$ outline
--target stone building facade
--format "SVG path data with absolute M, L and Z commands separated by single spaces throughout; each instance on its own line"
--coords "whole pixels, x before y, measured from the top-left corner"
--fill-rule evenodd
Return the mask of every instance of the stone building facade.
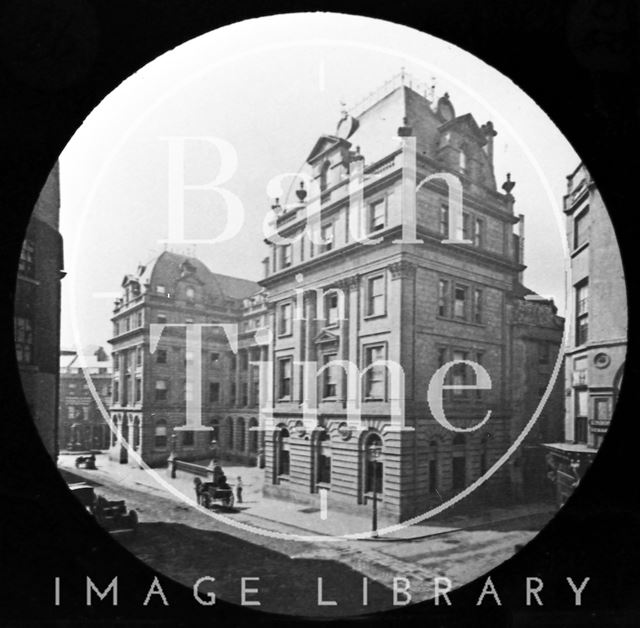
M 401 82 L 356 116 L 344 113 L 334 135 L 321 136 L 307 158 L 309 196 L 302 185 L 295 204 L 274 207 L 273 236 L 266 264 L 267 276 L 259 282 L 266 290 L 273 341 L 269 348 L 273 387 L 264 393 L 266 495 L 317 504 L 321 489 L 327 489 L 329 508 L 368 509 L 376 489 L 383 517 L 396 522 L 418 514 L 454 495 L 488 472 L 528 421 L 549 366 L 538 360 L 538 352 L 556 356 L 564 327 L 552 303 L 532 294 L 519 283 L 524 268 L 522 228 L 514 210 L 513 183 L 509 177 L 498 191 L 493 168 L 493 124 L 478 125 L 471 114 L 457 116 L 448 94 L 433 103 Z M 427 400 L 427 389 L 438 369 L 453 361 L 444 383 L 471 388 L 443 390 L 443 411 L 453 427 L 470 430 L 491 410 L 490 420 L 476 431 L 454 432 L 436 421 Z M 522 496 L 522 468 L 500 468 L 483 497 Z M 551 394 L 555 404 L 544 429 L 561 422 L 561 393 L 557 387 Z M 490 373 L 490 388 L 479 390 L 470 360 Z M 455 213 L 450 190 L 460 181 L 463 199 L 462 217 Z M 402 381 L 381 360 L 401 365 Z M 362 374 L 346 375 L 344 362 L 355 364 Z M 304 363 L 315 363 L 320 376 L 310 377 Z M 370 457 L 371 446 L 382 447 L 379 458 Z M 349 423 L 359 413 L 357 426 Z M 377 243 L 363 243 L 362 236 Z
M 551 476 L 555 481 L 558 503 L 564 503 L 593 459 L 609 426 L 622 381 L 626 353 L 627 335 L 627 301 L 622 263 L 614 230 L 600 194 L 584 164 L 579 164 L 575 171 L 567 176 L 567 192 L 564 198 L 564 210 L 566 217 L 566 233 L 571 257 L 570 278 L 570 324 L 565 352 L 565 419 L 563 435 L 555 441 L 547 441 L 549 470 Z
M 111 359 L 102 347 L 86 347 L 81 353 L 74 350 L 62 350 L 60 354 L 59 426 L 59 446 L 61 450 L 107 450 L 110 445 L 110 430 L 103 413 L 110 405 L 112 384 Z M 87 381 L 87 376 L 93 385 L 92 391 Z
M 29 410 L 48 453 L 55 459 L 58 452 L 58 404 L 59 370 L 58 360 L 60 341 L 61 281 L 64 276 L 63 265 L 63 243 L 59 228 L 60 193 L 59 188 L 59 167 L 57 163 L 47 179 L 37 201 L 25 235 L 20 256 L 14 299 L 14 336 L 18 366 L 22 385 Z
M 165 251 L 150 263 L 139 267 L 135 274 L 124 276 L 122 283 L 122 297 L 116 301 L 112 321 L 113 387 L 109 412 L 116 429 L 112 434 L 109 452 L 111 458 L 121 462 L 135 464 L 123 443 L 127 442 L 150 465 L 164 465 L 171 452 L 183 460 L 203 460 L 215 455 L 224 459 L 254 464 L 259 450 L 259 432 L 250 429 L 257 426 L 257 366 L 250 364 L 259 358 L 260 348 L 254 342 L 254 330 L 262 325 L 265 307 L 257 283 L 213 273 L 198 259 Z M 233 351 L 223 329 L 216 327 L 202 327 L 200 356 L 186 344 L 186 336 L 189 325 L 233 324 L 238 326 L 238 352 Z M 187 383 L 187 368 L 197 360 L 201 361 L 200 391 L 202 411 L 195 425 L 187 425 L 186 402 L 197 394 L 194 384 Z M 165 326 L 155 347 L 150 344 L 152 324 Z

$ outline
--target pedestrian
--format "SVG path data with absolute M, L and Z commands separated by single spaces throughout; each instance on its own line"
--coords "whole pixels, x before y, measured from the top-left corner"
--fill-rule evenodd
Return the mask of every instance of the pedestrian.
M 236 495 L 237 503 L 243 503 L 242 496 L 243 489 L 243 485 L 241 476 L 237 476 L 236 489 Z
M 198 477 L 196 476 L 193 481 L 196 495 L 196 501 L 199 506 L 201 504 L 201 500 L 202 480 Z

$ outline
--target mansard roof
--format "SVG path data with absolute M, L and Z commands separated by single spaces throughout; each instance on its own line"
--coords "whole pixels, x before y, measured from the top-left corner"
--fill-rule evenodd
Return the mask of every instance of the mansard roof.
M 206 293 L 212 298 L 243 299 L 256 293 L 261 289 L 256 282 L 213 272 L 198 258 L 179 254 L 168 251 L 164 251 L 156 258 L 139 269 L 143 271 L 139 278 L 142 284 L 163 285 L 169 289 L 175 286 L 179 281 L 188 277 L 195 280 L 203 285 Z

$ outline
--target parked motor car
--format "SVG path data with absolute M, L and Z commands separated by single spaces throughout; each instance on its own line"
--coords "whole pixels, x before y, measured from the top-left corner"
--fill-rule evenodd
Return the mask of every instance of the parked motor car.
M 69 484 L 69 488 L 74 495 L 95 518 L 98 523 L 108 531 L 113 532 L 129 531 L 134 532 L 137 530 L 138 522 L 138 516 L 136 511 L 132 509 L 127 509 L 125 500 L 109 500 L 96 494 L 94 487 L 87 483 L 82 482 Z

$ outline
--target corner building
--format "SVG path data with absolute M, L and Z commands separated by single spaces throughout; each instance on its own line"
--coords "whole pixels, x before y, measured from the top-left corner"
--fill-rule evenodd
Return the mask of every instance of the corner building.
M 564 326 L 552 304 L 523 287 L 523 225 L 515 212 L 510 177 L 498 191 L 493 166 L 494 127 L 490 121 L 480 127 L 471 114 L 457 115 L 447 93 L 434 103 L 411 89 L 402 77 L 357 115 L 344 112 L 334 135 L 321 135 L 306 160 L 320 197 L 307 199 L 304 185 L 297 193 L 299 203 L 282 208 L 276 201 L 274 228 L 291 243 L 272 244 L 264 265 L 267 276 L 258 283 L 265 288 L 274 340 L 270 348 L 273 387 L 263 399 L 274 424 L 265 434 L 266 474 L 265 495 L 318 505 L 320 489 L 328 489 L 328 509 L 369 510 L 375 488 L 383 520 L 400 521 L 419 514 L 461 491 L 488 470 L 519 434 L 537 404 L 546 367 L 538 356 L 555 361 Z M 484 427 L 468 434 L 447 430 L 435 420 L 426 401 L 430 378 L 447 362 L 456 361 L 444 383 L 474 386 L 475 373 L 462 359 L 482 364 L 491 377 L 491 389 L 451 389 L 443 391 L 443 408 L 447 419 L 458 428 L 475 427 L 490 409 L 491 417 Z M 529 445 L 536 462 L 522 461 L 523 451 L 498 471 L 480 495 L 480 499 L 521 498 L 527 466 L 538 468 L 541 454 L 538 441 Z M 455 234 L 469 244 L 447 244 L 450 223 L 449 186 L 440 173 L 456 176 L 463 188 L 463 219 Z M 555 389 L 545 430 L 562 422 L 562 391 Z M 415 211 L 417 243 L 401 242 L 403 221 Z M 336 360 L 350 361 L 361 370 L 360 387 L 356 387 Z M 404 388 L 399 388 L 381 359 L 399 363 L 404 373 Z M 317 401 L 317 425 L 304 424 L 301 404 Z M 315 382 L 304 375 L 302 362 L 315 362 L 324 368 Z M 350 198 L 349 181 L 364 178 L 362 203 Z M 356 405 L 361 413 L 361 428 L 349 429 L 347 408 Z M 399 407 L 404 430 L 394 428 L 391 413 Z M 355 240 L 356 232 L 380 240 L 374 245 Z M 375 461 L 367 455 L 371 445 L 382 446 L 381 455 Z M 535 386 L 532 402 L 527 386 Z

